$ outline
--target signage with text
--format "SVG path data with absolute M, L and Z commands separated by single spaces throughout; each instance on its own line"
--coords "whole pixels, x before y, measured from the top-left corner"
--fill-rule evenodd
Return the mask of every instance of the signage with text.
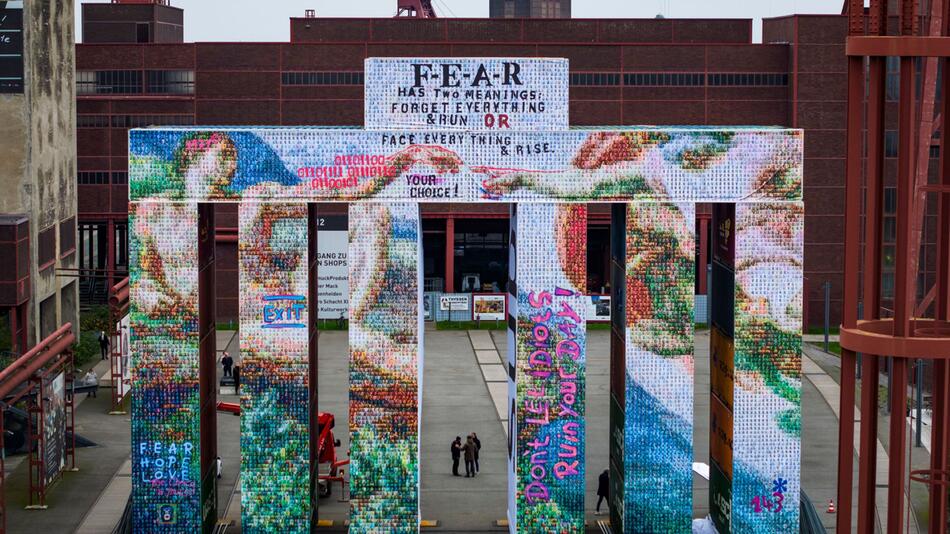
M 23 0 L 0 0 L 0 94 L 23 93 L 24 89 L 23 38 Z
M 365 121 L 367 129 L 415 128 L 453 130 L 549 131 L 568 129 L 568 63 L 567 59 L 541 58 L 370 58 L 365 62 Z

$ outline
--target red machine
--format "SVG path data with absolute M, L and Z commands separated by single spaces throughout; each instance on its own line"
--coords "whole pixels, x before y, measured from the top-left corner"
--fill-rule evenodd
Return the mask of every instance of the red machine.
M 338 460 L 336 448 L 340 446 L 340 441 L 334 438 L 332 430 L 335 426 L 335 418 L 333 414 L 320 412 L 318 416 L 318 429 L 319 433 L 317 455 L 319 465 L 329 464 L 328 474 L 319 475 L 320 497 L 328 497 L 331 493 L 331 486 L 333 482 L 339 482 L 342 490 L 345 483 L 341 467 L 349 463 L 349 459 Z M 217 411 L 230 413 L 234 415 L 240 415 L 241 411 L 239 404 L 233 403 L 217 402 Z

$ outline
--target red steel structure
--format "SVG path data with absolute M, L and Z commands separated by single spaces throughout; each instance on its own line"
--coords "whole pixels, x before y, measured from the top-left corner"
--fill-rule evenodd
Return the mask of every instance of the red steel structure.
M 126 277 L 109 289 L 109 295 L 110 323 L 113 327 L 110 333 L 111 344 L 110 357 L 110 371 L 112 383 L 112 414 L 123 415 L 122 404 L 128 394 L 130 385 L 120 386 L 128 371 L 128 360 L 123 358 L 123 346 L 128 343 L 128 332 L 122 332 L 119 324 L 128 313 L 129 307 L 129 278 Z
M 397 9 L 397 17 L 426 18 L 438 18 L 432 5 L 430 0 L 398 0 Z
M 30 453 L 30 506 L 45 506 L 46 484 L 43 459 L 39 455 L 45 448 L 43 426 L 43 405 L 42 384 L 44 379 L 63 370 L 67 375 L 66 424 L 66 434 L 72 436 L 65 444 L 72 470 L 76 468 L 75 447 L 75 431 L 72 388 L 73 357 L 72 346 L 76 340 L 71 323 L 66 323 L 0 372 L 0 452 L 4 449 L 3 415 L 7 408 L 24 399 L 28 399 L 30 419 L 28 432 Z M 0 534 L 6 533 L 6 514 L 4 474 L 4 455 L 0 453 Z
M 866 11 L 863 0 L 848 0 L 849 32 L 846 47 L 848 59 L 847 151 L 845 219 L 844 296 L 841 331 L 842 356 L 837 531 L 852 532 L 854 437 L 857 353 L 862 355 L 862 375 L 857 508 L 857 532 L 875 531 L 875 492 L 878 484 L 887 484 L 886 532 L 902 533 L 908 519 L 905 496 L 910 480 L 929 486 L 930 533 L 947 531 L 947 489 L 950 479 L 947 462 L 950 403 L 950 324 L 950 156 L 947 135 L 940 135 L 940 156 L 935 180 L 927 170 L 932 136 L 938 130 L 946 131 L 950 107 L 948 71 L 950 53 L 949 0 L 933 0 L 922 13 L 920 0 L 898 0 L 889 4 L 884 0 L 872 0 Z M 893 311 L 881 306 L 882 222 L 884 199 L 886 103 L 886 58 L 899 57 L 898 138 L 896 229 L 896 248 Z M 917 359 L 933 360 L 933 414 L 930 469 L 907 472 L 907 414 L 908 367 Z M 887 480 L 877 481 L 878 381 L 883 357 L 892 357 Z M 928 199 L 937 210 L 937 244 L 935 285 L 925 293 L 919 285 L 921 233 Z M 940 112 L 934 119 L 938 64 L 944 71 Z M 865 203 L 863 271 L 862 277 L 862 199 Z M 863 295 L 863 316 L 858 318 L 858 304 Z

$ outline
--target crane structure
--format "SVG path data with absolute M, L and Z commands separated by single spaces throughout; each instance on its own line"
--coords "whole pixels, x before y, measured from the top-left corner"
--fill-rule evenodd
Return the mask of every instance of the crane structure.
M 431 0 L 397 0 L 397 12 L 396 17 L 419 18 L 437 18 L 437 15 L 432 5 Z

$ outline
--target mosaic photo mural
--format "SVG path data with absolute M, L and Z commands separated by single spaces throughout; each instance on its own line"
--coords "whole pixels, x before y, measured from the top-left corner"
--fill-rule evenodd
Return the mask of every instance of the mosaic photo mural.
M 585 474 L 585 390 L 586 344 L 587 206 L 582 204 L 525 204 L 516 207 L 511 246 L 516 265 L 512 287 L 518 288 L 510 313 L 514 330 L 509 332 L 509 345 L 514 347 L 514 413 L 510 417 L 513 442 L 509 464 L 509 480 L 515 483 L 509 495 L 509 522 L 513 531 L 532 533 L 555 532 L 580 532 L 584 530 Z
M 350 270 L 350 321 L 349 332 L 350 354 L 350 495 L 351 500 L 350 533 L 415 532 L 419 529 L 419 431 L 423 346 L 421 258 L 421 230 L 418 204 L 366 204 L 349 206 L 349 248 L 348 255 L 355 268 Z
M 625 413 L 637 415 L 626 418 L 624 432 L 624 530 L 628 532 L 690 532 L 692 519 L 693 406 L 694 298 L 695 268 L 695 217 L 693 204 L 643 203 L 628 205 L 626 236 L 625 340 Z
M 800 509 L 801 406 L 801 336 L 802 314 L 804 207 L 799 203 L 782 204 L 737 204 L 735 212 L 735 377 L 734 382 L 733 479 L 732 532 L 789 532 L 798 530 Z
M 308 312 L 308 212 L 306 204 L 243 203 L 239 207 L 239 272 L 240 291 L 241 496 L 242 530 L 249 533 L 283 532 L 308 532 L 311 518 L 310 480 Z
M 509 529 L 526 533 L 583 533 L 585 517 L 585 437 L 588 296 L 586 292 L 587 202 L 623 203 L 622 266 L 612 302 L 613 328 L 621 330 L 618 380 L 624 396 L 612 405 L 612 471 L 621 484 L 623 513 L 615 532 L 687 532 L 692 515 L 695 203 L 735 205 L 734 311 L 734 387 L 718 390 L 730 413 L 729 452 L 710 446 L 721 461 L 721 502 L 710 511 L 727 513 L 731 532 L 797 532 L 801 420 L 800 348 L 802 253 L 802 131 L 759 127 L 656 127 L 566 130 L 568 68 L 565 60 L 428 60 L 367 63 L 368 129 L 294 128 L 173 128 L 131 130 L 129 172 L 133 380 L 133 513 L 137 530 L 145 532 L 197 532 L 201 515 L 198 460 L 197 203 L 239 203 L 242 372 L 242 520 L 248 532 L 307 531 L 317 514 L 310 504 L 308 341 L 309 315 L 317 312 L 307 286 L 308 203 L 349 203 L 349 397 L 351 533 L 418 532 L 420 515 L 419 451 L 423 353 L 420 203 L 511 203 L 509 314 Z M 504 118 L 477 112 L 479 93 L 460 92 L 459 107 L 407 115 L 404 125 L 391 119 L 442 87 L 437 74 L 492 86 L 492 110 L 521 89 L 537 97 Z
M 201 526 L 200 493 L 198 357 L 199 349 L 198 320 L 198 213 L 196 204 L 146 203 L 130 204 L 129 218 L 130 238 L 130 296 L 132 391 L 132 496 L 134 529 L 138 532 L 173 533 L 199 531 Z

